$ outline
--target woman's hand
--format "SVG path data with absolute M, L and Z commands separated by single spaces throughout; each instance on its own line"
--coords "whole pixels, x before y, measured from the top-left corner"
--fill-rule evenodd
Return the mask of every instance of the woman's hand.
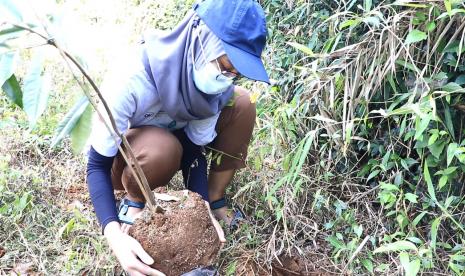
M 218 221 L 216 220 L 212 213 L 208 202 L 206 200 L 205 203 L 207 207 L 210 217 L 215 228 L 218 234 L 220 242 L 221 242 L 223 245 L 226 241 L 223 229 L 222 228 Z
M 149 275 L 158 276 L 166 276 L 163 273 L 150 267 L 149 265 L 153 264 L 154 260 L 146 253 L 138 241 L 133 238 L 122 231 L 119 222 L 114 221 L 107 224 L 104 230 L 104 235 L 107 239 L 110 246 L 124 270 L 131 276 Z

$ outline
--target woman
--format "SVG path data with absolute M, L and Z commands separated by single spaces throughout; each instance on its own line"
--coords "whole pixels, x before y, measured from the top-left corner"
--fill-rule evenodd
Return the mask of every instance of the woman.
M 252 0 L 227 1 L 207 0 L 195 5 L 180 24 L 169 33 L 145 35 L 138 58 L 127 64 L 112 78 L 106 80 L 102 88 L 103 92 L 120 132 L 125 134 L 147 178 L 151 189 L 167 184 L 176 172 L 181 168 L 186 186 L 189 190 L 199 193 L 211 208 L 216 218 L 230 224 L 234 222 L 234 216 L 229 214 L 224 197 L 225 191 L 237 169 L 243 168 L 255 119 L 255 108 L 246 89 L 234 85 L 234 81 L 240 77 L 269 83 L 269 79 L 261 61 L 260 56 L 265 45 L 266 27 L 264 14 L 259 4 Z M 119 154 L 114 135 L 107 130 L 102 120 L 95 122 L 91 138 L 92 147 L 89 152 L 87 179 L 89 190 L 95 211 L 110 246 L 125 270 L 132 275 L 163 275 L 148 266 L 154 261 L 144 252 L 139 243 L 123 232 L 144 206 L 144 198 L 126 164 Z M 222 154 L 220 162 L 212 162 L 208 176 L 204 145 Z M 124 190 L 128 193 L 116 210 L 113 189 Z M 212 218 L 222 241 L 224 236 L 217 222 Z

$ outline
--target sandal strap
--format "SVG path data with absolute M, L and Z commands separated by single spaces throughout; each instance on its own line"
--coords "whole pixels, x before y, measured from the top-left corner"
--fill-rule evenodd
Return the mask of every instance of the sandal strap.
M 219 209 L 225 207 L 227 204 L 226 200 L 224 197 L 220 199 L 212 202 L 210 204 L 210 209 L 213 210 Z
M 145 203 L 141 202 L 137 202 L 124 198 L 120 203 L 118 213 L 118 219 L 123 223 L 127 224 L 132 225 L 134 221 L 134 219 L 127 216 L 127 214 L 129 207 L 132 207 L 142 209 L 145 207 Z
M 145 207 L 145 203 L 143 202 L 137 202 L 130 200 L 126 198 L 123 199 L 123 204 L 128 205 L 126 206 L 142 209 Z

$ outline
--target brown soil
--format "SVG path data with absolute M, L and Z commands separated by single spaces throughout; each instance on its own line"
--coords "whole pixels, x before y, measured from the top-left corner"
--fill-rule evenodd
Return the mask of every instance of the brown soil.
M 165 209 L 165 214 L 150 212 L 147 207 L 140 218 L 136 220 L 134 224 L 129 230 L 129 234 L 140 242 L 142 246 L 147 253 L 152 256 L 155 261 L 152 267 L 163 272 L 168 276 L 182 274 L 197 268 L 214 264 L 217 258 L 220 247 L 220 242 L 216 231 L 211 221 L 206 205 L 200 196 L 195 193 L 189 192 L 187 196 L 182 190 L 177 192 L 169 192 L 168 194 L 180 198 L 180 201 L 160 201 L 161 206 Z
M 5 255 L 6 251 L 1 245 L 0 247 L 0 258 L 1 258 Z

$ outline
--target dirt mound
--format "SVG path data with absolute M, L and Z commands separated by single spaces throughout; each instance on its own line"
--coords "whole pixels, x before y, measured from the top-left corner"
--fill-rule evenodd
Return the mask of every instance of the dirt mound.
M 146 208 L 140 218 L 136 220 L 134 224 L 129 230 L 129 234 L 140 242 L 145 251 L 152 256 L 155 261 L 152 267 L 163 272 L 167 275 L 178 275 L 190 271 L 195 268 L 211 265 L 215 263 L 220 247 L 220 242 L 216 231 L 211 221 L 206 205 L 202 199 L 198 194 L 190 192 L 179 191 L 167 193 L 181 200 L 175 201 L 160 201 L 161 205 L 165 210 L 165 214 L 152 213 Z

